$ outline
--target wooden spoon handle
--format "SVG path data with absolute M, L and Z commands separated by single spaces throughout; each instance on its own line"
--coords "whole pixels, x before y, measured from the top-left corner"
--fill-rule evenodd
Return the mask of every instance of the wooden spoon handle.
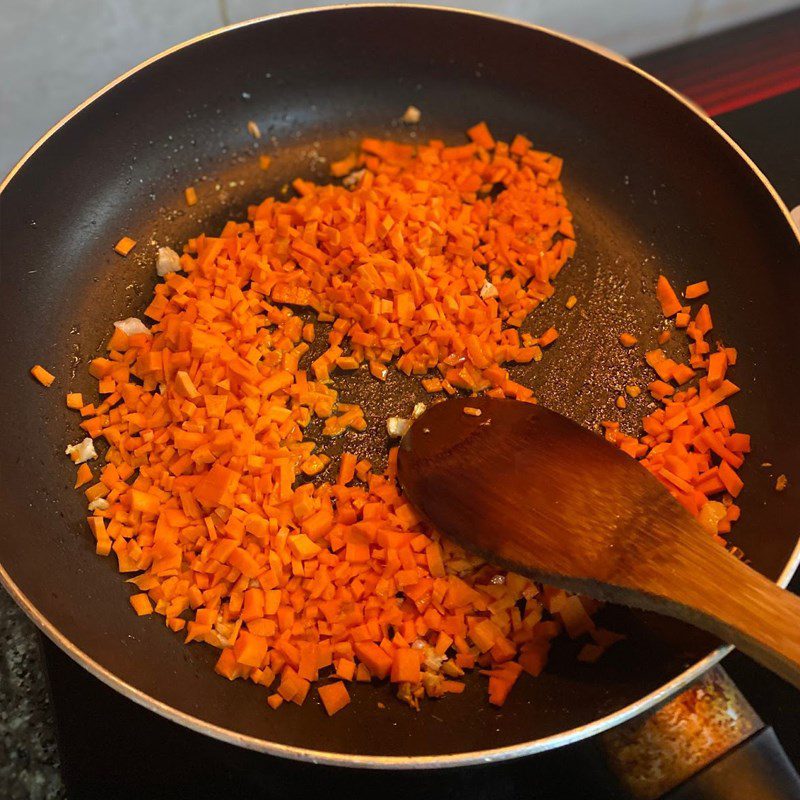
M 659 574 L 647 588 L 651 600 L 650 609 L 675 616 L 710 632 L 735 646 L 761 664 L 800 689 L 800 597 L 780 587 L 743 563 L 707 537 L 699 538 L 694 531 L 692 537 L 680 537 L 672 554 L 666 554 Z M 631 604 L 642 605 L 641 595 L 631 591 Z

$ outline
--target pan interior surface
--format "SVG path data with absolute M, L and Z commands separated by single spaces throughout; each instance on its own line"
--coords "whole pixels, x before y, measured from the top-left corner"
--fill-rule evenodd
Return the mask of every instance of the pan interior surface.
M 594 666 L 576 662 L 577 644 L 561 640 L 543 676 L 520 680 L 501 711 L 488 705 L 482 677 L 469 681 L 465 697 L 427 702 L 418 713 L 394 701 L 388 687 L 353 686 L 351 708 L 327 720 L 317 700 L 271 712 L 263 689 L 242 681 L 228 683 L 214 673 L 215 650 L 198 644 L 186 647 L 157 619 L 138 620 L 113 562 L 96 558 L 65 445 L 80 438 L 74 415 L 63 406 L 64 391 L 96 391 L 85 366 L 105 344 L 114 320 L 142 314 L 155 283 L 155 250 L 244 217 L 247 205 L 277 192 L 295 177 L 327 181 L 329 161 L 346 156 L 366 134 L 412 141 L 438 137 L 460 144 L 465 128 L 483 119 L 505 141 L 518 132 L 565 158 L 564 188 L 576 221 L 578 253 L 558 277 L 554 299 L 533 313 L 529 326 L 538 332 L 556 322 L 562 336 L 540 364 L 515 370 L 544 404 L 594 428 L 601 419 L 617 419 L 632 433 L 648 402 L 645 396 L 619 411 L 613 401 L 626 384 L 645 376 L 639 355 L 618 346 L 619 332 L 632 331 L 649 350 L 663 324 L 652 290 L 661 271 L 678 287 L 703 278 L 710 282 L 716 337 L 740 351 L 733 377 L 744 391 L 732 401 L 738 424 L 753 436 L 754 450 L 744 470 L 743 516 L 732 537 L 760 572 L 777 579 L 795 547 L 800 517 L 798 493 L 774 493 L 775 472 L 758 466 L 767 461 L 789 476 L 800 474 L 800 417 L 785 410 L 796 389 L 797 326 L 786 301 L 800 296 L 800 257 L 796 238 L 770 191 L 739 153 L 694 111 L 636 71 L 560 37 L 501 20 L 424 8 L 352 7 L 286 16 L 234 28 L 176 50 L 134 73 L 71 118 L 23 163 L 0 198 L 0 289 L 4 307 L 0 320 L 2 454 L 0 458 L 0 563 L 36 620 L 59 631 L 62 646 L 81 653 L 136 691 L 237 741 L 283 754 L 322 759 L 330 752 L 367 764 L 370 757 L 479 757 L 487 751 L 530 752 L 538 740 L 569 741 L 573 731 L 641 700 L 715 648 L 713 639 L 678 622 L 616 608 L 604 609 L 603 624 L 629 635 Z M 385 453 L 384 420 L 427 396 L 416 381 L 394 373 L 380 391 L 368 377 L 339 382 L 341 400 L 362 400 L 369 417 L 369 433 L 346 442 L 379 459 Z M 31 380 L 27 370 L 36 362 L 55 372 L 58 383 L 47 392 Z M 405 127 L 398 119 L 412 103 L 423 111 L 419 126 Z M 139 244 L 126 260 L 111 250 L 123 234 Z M 188 209 L 182 189 L 196 185 L 200 202 Z M 273 157 L 269 172 L 258 169 L 258 153 Z M 246 129 L 252 119 L 263 135 L 255 142 Z M 573 312 L 563 307 L 571 293 L 579 298 Z

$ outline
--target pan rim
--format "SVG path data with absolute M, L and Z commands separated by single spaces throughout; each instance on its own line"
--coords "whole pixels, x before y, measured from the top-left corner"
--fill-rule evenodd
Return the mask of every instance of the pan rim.
M 379 756 L 324 751 L 283 744 L 244 734 L 208 722 L 160 701 L 119 678 L 92 658 L 57 630 L 13 581 L 4 566 L 0 563 L 0 582 L 35 625 L 64 652 L 96 678 L 132 701 L 172 721 L 215 739 L 256 751 L 304 762 L 334 766 L 376 769 L 420 769 L 449 768 L 502 761 L 534 754 L 577 742 L 613 727 L 658 704 L 703 674 L 734 649 L 732 645 L 721 645 L 668 682 L 631 704 L 581 726 L 534 740 L 496 748 L 430 756 Z M 708 125 L 728 144 L 750 169 L 772 197 L 800 244 L 800 232 L 783 201 L 768 179 L 735 141 L 701 109 L 681 94 L 623 57 L 594 43 L 541 26 L 491 13 L 414 3 L 357 3 L 301 9 L 267 15 L 220 27 L 181 42 L 139 63 L 102 87 L 58 121 L 21 157 L 0 184 L 0 196 L 27 161 L 61 128 L 96 100 L 133 75 L 167 56 L 210 38 L 241 28 L 288 17 L 352 9 L 379 8 L 399 8 L 471 16 L 537 31 L 590 51 L 635 73 L 672 97 Z M 800 538 L 776 582 L 780 587 L 785 588 L 800 565 Z

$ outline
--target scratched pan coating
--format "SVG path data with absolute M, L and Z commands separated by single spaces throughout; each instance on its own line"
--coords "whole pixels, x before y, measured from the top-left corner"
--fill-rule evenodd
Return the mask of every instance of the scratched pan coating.
M 274 713 L 266 707 L 264 690 L 243 681 L 227 683 L 212 672 L 215 650 L 197 645 L 186 647 L 157 618 L 137 619 L 112 559 L 96 558 L 64 445 L 78 436 L 75 417 L 63 407 L 65 389 L 94 393 L 86 362 L 103 347 L 114 320 L 142 313 L 155 281 L 153 262 L 157 245 L 177 246 L 200 231 L 214 231 L 295 177 L 325 180 L 328 161 L 346 155 L 363 135 L 462 142 L 465 128 L 483 118 L 500 139 L 521 132 L 565 158 L 564 186 L 576 222 L 578 253 L 557 279 L 555 296 L 527 322 L 534 332 L 556 323 L 562 335 L 541 363 L 513 369 L 544 403 L 593 428 L 603 418 L 617 419 L 632 432 L 649 401 L 641 396 L 621 412 L 613 402 L 626 383 L 643 378 L 637 352 L 621 349 L 616 336 L 627 329 L 650 347 L 663 324 L 652 291 L 660 270 L 678 287 L 699 279 L 709 279 L 716 336 L 740 350 L 735 378 L 744 390 L 733 403 L 740 428 L 753 434 L 754 450 L 744 470 L 743 517 L 732 537 L 759 570 L 776 579 L 791 559 L 800 520 L 798 492 L 774 493 L 775 474 L 800 475 L 800 416 L 790 409 L 798 388 L 796 301 L 800 294 L 800 250 L 783 208 L 753 166 L 704 118 L 651 79 L 622 63 L 548 32 L 483 16 L 421 8 L 363 7 L 318 11 L 263 20 L 203 38 L 153 61 L 100 95 L 43 142 L 18 169 L 2 191 L 0 291 L 0 431 L 0 561 L 7 586 L 49 636 L 103 680 L 158 711 L 212 735 L 290 757 L 372 766 L 435 766 L 514 756 L 574 740 L 654 701 L 654 693 L 715 650 L 712 639 L 676 622 L 609 607 L 605 624 L 630 635 L 595 665 L 578 664 L 573 643 L 560 640 L 543 676 L 521 679 L 503 710 L 487 705 L 483 678 L 469 679 L 466 695 L 426 703 L 418 713 L 392 700 L 389 687 L 354 686 L 352 707 L 328 721 L 316 699 Z M 383 386 L 363 372 L 336 378 L 342 400 L 363 402 L 369 416 L 368 432 L 342 440 L 379 464 L 386 454 L 385 417 L 404 413 L 425 396 L 417 381 L 392 372 Z M 54 370 L 58 383 L 48 392 L 32 382 L 27 373 L 35 362 Z M 123 233 L 140 242 L 127 260 L 114 255 L 111 247 Z M 422 109 L 422 123 L 412 130 L 396 121 L 410 103 Z M 194 183 L 200 203 L 187 209 L 181 191 Z M 248 120 L 256 120 L 264 136 L 256 143 L 246 131 Z M 269 172 L 258 170 L 257 152 L 274 157 Z M 563 306 L 571 293 L 579 299 L 572 312 Z M 325 444 L 335 453 L 343 441 Z

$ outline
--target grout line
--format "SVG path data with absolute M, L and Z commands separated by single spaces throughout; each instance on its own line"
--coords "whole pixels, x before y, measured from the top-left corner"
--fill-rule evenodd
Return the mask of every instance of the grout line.
M 698 35 L 697 32 L 699 25 L 705 15 L 705 0 L 694 0 L 690 9 L 686 23 L 687 35 L 688 39 L 694 38 Z
M 223 26 L 227 26 L 231 24 L 230 15 L 227 6 L 227 0 L 217 0 L 218 8 L 220 16 Z

